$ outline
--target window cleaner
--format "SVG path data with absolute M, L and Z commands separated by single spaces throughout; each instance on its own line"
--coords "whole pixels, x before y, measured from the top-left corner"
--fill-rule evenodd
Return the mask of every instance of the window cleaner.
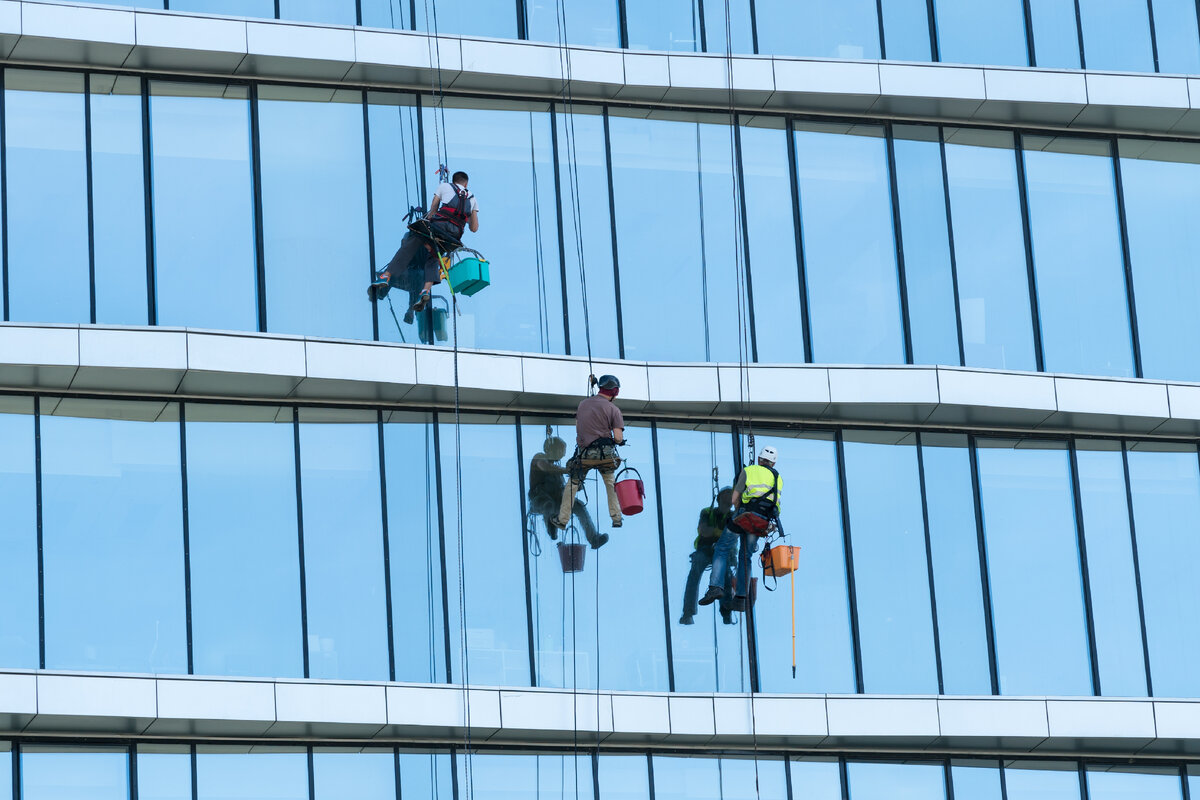
M 685 625 L 694 625 L 694 616 L 698 612 L 697 603 L 699 584 L 704 572 L 712 565 L 715 546 L 730 518 L 733 495 L 732 487 L 714 488 L 714 496 L 710 505 L 700 511 L 692 552 L 689 557 L 690 569 L 685 584 L 682 615 L 678 624 Z M 732 598 L 732 573 L 727 564 L 722 577 L 722 585 L 726 595 L 719 606 L 724 624 L 733 624 L 732 610 L 728 601 Z M 714 484 L 718 478 L 714 467 Z
M 578 406 L 576 417 L 576 450 L 566 465 L 569 477 L 563 492 L 558 515 L 552 522 L 559 528 L 566 528 L 570 520 L 576 495 L 591 469 L 598 469 L 605 484 L 612 527 L 622 527 L 623 518 L 615 487 L 615 473 L 621 462 L 617 448 L 625 445 L 623 416 L 614 401 L 619 392 L 620 382 L 614 375 L 603 375 L 598 379 L 591 378 L 599 393 L 586 397 Z M 593 549 L 597 549 L 609 540 L 608 533 L 587 537 Z

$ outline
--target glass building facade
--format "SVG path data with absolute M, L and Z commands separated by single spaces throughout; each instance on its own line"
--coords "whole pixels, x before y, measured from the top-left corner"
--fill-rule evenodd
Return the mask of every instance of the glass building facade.
M 487 93 L 357 76 L 335 80 L 119 63 L 96 48 L 75 59 L 0 58 L 0 502 L 0 678 L 80 676 L 253 686 L 413 687 L 460 698 L 465 721 L 419 741 L 380 725 L 343 736 L 326 729 L 104 728 L 67 708 L 52 728 L 31 723 L 0 694 L 0 800 L 378 800 L 503 798 L 862 800 L 1190 800 L 1200 789 L 1200 721 L 1158 750 L 1135 724 L 1014 742 L 988 708 L 1027 702 L 1200 709 L 1200 426 L 1128 425 L 1117 405 L 1149 386 L 1186 412 L 1199 384 L 1200 139 L 1170 128 L 1120 117 L 1075 128 L 1043 118 L 971 121 L 931 104 L 929 114 L 832 110 L 799 99 L 752 110 L 716 85 L 703 102 L 526 91 L 499 78 Z M 1134 72 L 1200 76 L 1200 33 L 1192 0 L 249 0 L 144 0 L 100 4 L 185 13 L 186 26 L 242 14 L 275 31 L 377 28 L 425 50 L 429 34 L 481 38 L 498 48 L 567 44 L 635 57 L 655 51 L 797 57 L 922 69 L 937 62 L 1026 68 L 1031 76 L 1171 81 Z M 628 458 L 644 482 L 646 511 L 610 527 L 601 480 L 591 475 L 578 507 L 612 540 L 567 574 L 530 482 L 551 437 L 574 438 L 573 402 L 546 402 L 527 386 L 534 372 L 583 374 L 585 356 L 635 386 L 648 364 L 715 373 L 714 403 L 683 376 L 667 395 L 626 409 Z M 171 381 L 146 389 L 157 352 L 131 364 L 83 354 L 83 330 L 141 337 L 202 328 L 228 340 L 356 346 L 378 375 L 411 356 L 418 393 L 348 397 L 330 385 Z M 755 569 L 753 613 L 685 612 L 699 517 L 736 478 L 746 451 L 771 445 L 786 481 L 788 542 L 802 548 L 797 572 L 778 581 Z M 400 244 L 409 211 L 428 202 L 444 153 L 478 193 L 481 228 L 466 241 L 491 259 L 494 283 L 476 298 L 434 297 L 444 319 L 366 300 L 363 290 Z M 754 700 L 979 702 L 973 739 L 880 744 L 873 730 L 760 742 Z M 1054 375 L 1084 376 L 1102 397 L 1091 412 L 1000 417 L 1023 399 L 976 397 L 952 421 L 915 402 L 911 420 L 872 416 L 882 386 L 944 371 L 1054 386 Z M 751 744 L 714 730 L 684 739 L 584 744 L 579 708 L 605 696 L 616 730 L 617 697 L 667 709 L 671 735 L 688 701 L 719 709 L 749 698 Z M 575 696 L 566 732 L 549 719 L 516 737 L 472 740 L 471 690 Z M 504 402 L 459 402 L 460 354 L 486 366 L 486 350 L 523 355 L 524 384 Z M 102 389 L 55 381 L 48 336 L 73 337 L 78 363 L 119 376 Z M 798 376 L 834 374 L 856 390 L 813 411 Z M 267 357 L 249 378 L 287 374 Z M 454 370 L 454 393 L 427 375 Z

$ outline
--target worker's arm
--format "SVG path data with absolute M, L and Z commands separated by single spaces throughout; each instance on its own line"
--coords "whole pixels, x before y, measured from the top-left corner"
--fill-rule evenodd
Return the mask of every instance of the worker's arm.
M 429 210 L 426 215 L 426 219 L 430 219 L 437 212 L 441 204 L 440 197 L 436 192 L 429 204 Z
M 469 229 L 473 233 L 477 232 L 479 227 L 477 210 L 472 210 L 468 222 Z
M 746 474 L 743 468 L 739 473 L 737 480 L 733 488 L 734 507 L 735 511 L 741 507 L 741 499 L 746 487 Z
M 613 440 L 619 445 L 625 445 L 624 431 L 623 427 L 613 428 Z

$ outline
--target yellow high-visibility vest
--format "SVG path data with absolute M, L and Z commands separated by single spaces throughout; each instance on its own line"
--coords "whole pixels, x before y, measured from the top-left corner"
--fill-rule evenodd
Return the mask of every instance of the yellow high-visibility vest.
M 777 472 L 773 474 L 769 468 L 756 464 L 745 467 L 746 485 L 741 497 L 741 504 L 745 505 L 754 498 L 763 497 L 770 493 L 777 510 L 781 508 L 781 495 L 783 483 L 782 477 Z M 771 494 L 773 487 L 775 491 Z

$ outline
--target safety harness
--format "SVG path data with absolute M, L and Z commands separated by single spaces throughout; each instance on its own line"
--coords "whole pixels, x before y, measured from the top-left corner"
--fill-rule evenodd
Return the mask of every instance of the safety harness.
M 776 520 L 778 512 L 777 506 L 779 482 L 779 474 L 773 467 L 765 467 L 773 476 L 773 486 L 764 494 L 753 498 L 743 504 L 740 511 L 729 524 L 737 530 L 751 535 L 760 536 L 766 533 L 772 522 Z
M 470 200 L 471 196 L 467 189 L 457 184 L 451 184 L 455 192 L 455 197 L 447 203 L 442 203 L 432 217 L 433 221 L 449 223 L 457 228 L 460 234 L 466 226 L 470 216 Z

